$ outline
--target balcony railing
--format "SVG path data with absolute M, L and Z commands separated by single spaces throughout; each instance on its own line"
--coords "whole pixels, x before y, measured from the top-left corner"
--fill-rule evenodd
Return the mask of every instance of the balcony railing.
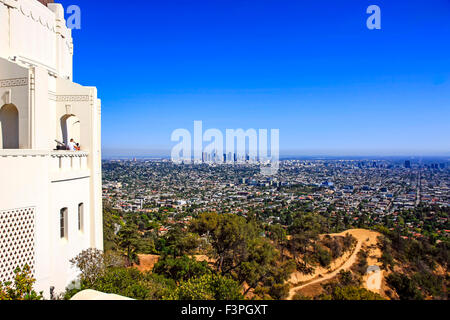
M 54 181 L 69 179 L 73 179 L 90 176 L 89 159 L 89 153 L 81 151 L 47 151 L 35 150 L 15 149 L 13 150 L 0 150 L 0 164 L 2 159 L 6 160 L 5 165 L 11 165 L 14 158 L 28 158 L 32 161 L 38 161 L 38 158 L 46 158 L 49 163 L 49 173 L 53 182 Z
M 88 170 L 88 158 L 89 154 L 87 152 L 77 151 L 54 151 L 51 153 L 52 163 L 52 169 L 58 169 L 55 171 L 81 171 Z
M 0 157 L 6 158 L 11 157 L 44 157 L 49 155 L 48 151 L 37 150 L 21 149 L 0 149 Z

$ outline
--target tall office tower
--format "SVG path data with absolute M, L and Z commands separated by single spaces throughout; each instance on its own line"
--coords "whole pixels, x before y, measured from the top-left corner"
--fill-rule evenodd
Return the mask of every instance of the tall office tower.
M 29 265 L 36 280 L 36 291 L 42 291 L 47 299 L 53 286 L 55 294 L 62 292 L 78 275 L 78 271 L 73 269 L 69 261 L 85 249 L 92 248 L 103 249 L 101 166 L 101 104 L 95 87 L 84 87 L 72 81 L 73 44 L 71 30 L 66 27 L 63 5 L 43 0 L 0 0 L 0 225 L 0 281 L 12 280 L 14 268 Z M 68 145 L 71 138 L 80 145 L 81 151 L 56 150 L 58 146 Z
M 406 162 L 405 160 L 405 168 L 410 169 L 411 167 L 411 161 L 407 160 Z

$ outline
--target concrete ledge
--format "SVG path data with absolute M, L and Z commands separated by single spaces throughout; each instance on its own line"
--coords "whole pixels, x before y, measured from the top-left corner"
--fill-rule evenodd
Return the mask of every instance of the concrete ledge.
M 108 294 L 88 289 L 90 290 L 85 290 L 80 292 L 74 296 L 71 300 L 76 301 L 83 301 L 94 300 L 98 301 L 102 300 L 113 301 L 118 301 L 122 300 L 127 301 L 133 301 L 134 299 L 129 298 L 113 294 Z
M 0 157 L 27 157 L 46 156 L 50 156 L 50 152 L 48 151 L 37 150 L 23 149 L 1 149 L 0 152 Z
M 21 149 L 0 149 L 0 157 L 29 157 L 42 156 L 65 157 L 88 157 L 90 153 L 81 151 L 47 151 L 43 150 Z
M 89 170 L 85 170 L 81 171 L 67 172 L 55 173 L 51 173 L 50 178 L 51 182 L 54 183 L 66 181 L 76 180 L 83 179 L 88 179 L 92 176 L 91 175 Z

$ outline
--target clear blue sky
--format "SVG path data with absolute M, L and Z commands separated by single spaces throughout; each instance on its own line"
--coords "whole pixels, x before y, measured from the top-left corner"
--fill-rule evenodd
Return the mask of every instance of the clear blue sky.
M 174 144 L 170 140 L 171 132 L 179 127 L 193 130 L 193 120 L 203 120 L 205 129 L 280 128 L 280 145 L 282 154 L 359 155 L 450 154 L 450 0 L 406 1 L 344 0 L 340 1 L 234 0 L 149 0 L 119 1 L 64 0 L 63 5 L 78 4 L 82 11 L 82 30 L 74 30 L 74 80 L 84 85 L 96 85 L 103 103 L 103 146 L 105 154 L 167 154 Z M 373 3 L 381 7 L 382 30 L 368 30 L 366 8 Z

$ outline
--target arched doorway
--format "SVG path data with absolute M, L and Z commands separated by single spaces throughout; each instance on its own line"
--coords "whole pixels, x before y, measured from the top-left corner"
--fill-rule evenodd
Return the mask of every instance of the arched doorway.
M 3 105 L 0 109 L 0 149 L 19 149 L 19 116 L 18 109 L 12 104 Z
M 78 118 L 74 115 L 66 115 L 61 118 L 61 125 L 63 144 L 67 145 L 72 138 L 75 142 L 80 143 L 81 133 L 81 124 Z

